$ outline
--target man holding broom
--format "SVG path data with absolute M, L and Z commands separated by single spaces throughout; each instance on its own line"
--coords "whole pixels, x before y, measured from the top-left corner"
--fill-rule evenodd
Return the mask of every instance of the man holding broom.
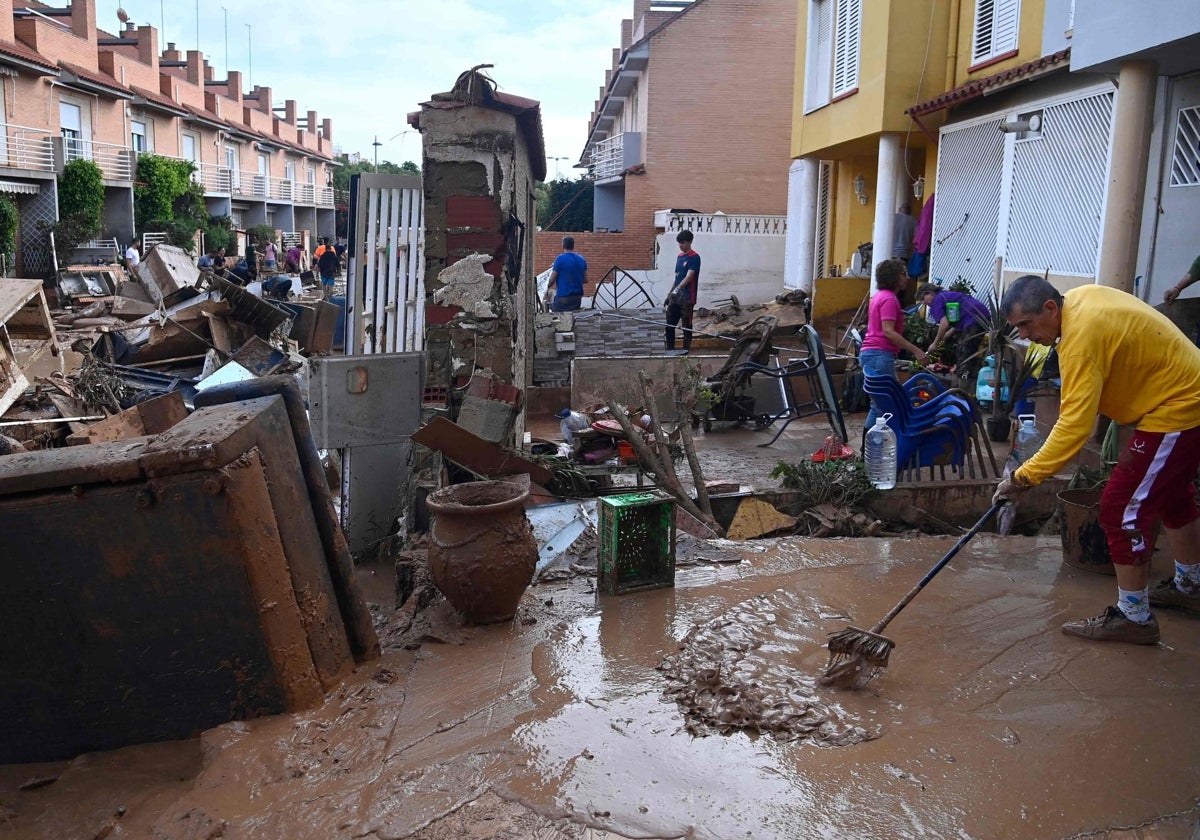
M 1118 587 L 1117 603 L 1095 617 L 1065 623 L 1063 633 L 1092 640 L 1155 645 L 1161 636 L 1150 606 L 1177 606 L 1200 613 L 1200 518 L 1193 485 L 1200 462 L 1200 350 L 1171 321 L 1148 305 L 1123 291 L 1101 286 L 1081 286 L 1062 295 L 1044 278 L 1029 275 L 1016 279 L 1003 296 L 1000 310 L 1022 338 L 1057 348 L 1062 383 L 1060 416 L 1042 448 L 999 484 L 993 500 L 1010 499 L 1058 472 L 1081 450 L 1099 413 L 1120 424 L 1136 426 L 1134 434 L 1105 487 L 1100 504 L 1100 521 L 1115 568 Z M 1148 570 L 1154 548 L 1155 524 L 1160 518 L 1176 561 L 1176 574 L 1149 589 Z

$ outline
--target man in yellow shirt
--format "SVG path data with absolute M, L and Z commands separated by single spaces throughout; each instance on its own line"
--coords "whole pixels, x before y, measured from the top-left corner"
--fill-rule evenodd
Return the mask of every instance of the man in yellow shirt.
M 1016 279 L 1001 300 L 1002 313 L 1022 337 L 1057 348 L 1062 383 L 1060 416 L 1042 448 L 997 487 L 995 499 L 1009 498 L 1057 473 L 1078 453 L 1090 435 L 1098 413 L 1136 430 L 1104 490 L 1100 505 L 1100 519 L 1117 575 L 1118 603 L 1097 617 L 1063 624 L 1063 633 L 1095 640 L 1155 644 L 1160 632 L 1149 606 L 1176 606 L 1200 612 L 1200 510 L 1196 506 L 1193 482 L 1200 464 L 1200 350 L 1162 314 L 1126 292 L 1102 286 L 1082 286 L 1063 295 L 1044 279 L 1031 275 Z M 1154 547 L 1155 523 L 1160 518 L 1176 560 L 1176 575 L 1148 589 L 1148 568 Z

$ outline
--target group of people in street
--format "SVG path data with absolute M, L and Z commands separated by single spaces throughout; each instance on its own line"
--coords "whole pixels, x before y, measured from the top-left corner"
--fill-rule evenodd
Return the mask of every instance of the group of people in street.
M 676 240 L 681 250 L 677 258 L 672 286 L 663 302 L 665 325 L 664 348 L 671 352 L 675 351 L 677 326 L 682 328 L 682 348 L 685 354 L 690 351 L 693 332 L 693 314 L 698 295 L 701 260 L 700 256 L 692 247 L 694 236 L 690 230 L 684 230 L 677 235 Z M 565 236 L 562 241 L 562 251 L 552 265 L 543 301 L 552 312 L 567 312 L 580 310 L 587 280 L 587 260 L 575 251 L 575 237 Z

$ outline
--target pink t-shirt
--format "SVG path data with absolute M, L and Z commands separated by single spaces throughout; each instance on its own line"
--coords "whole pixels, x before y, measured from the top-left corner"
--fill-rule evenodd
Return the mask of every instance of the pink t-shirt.
M 904 314 L 898 298 L 894 292 L 889 290 L 879 289 L 870 301 L 869 307 L 867 332 L 861 350 L 883 350 L 897 355 L 901 348 L 889 342 L 883 334 L 882 325 L 883 320 L 893 320 L 895 330 L 903 334 Z

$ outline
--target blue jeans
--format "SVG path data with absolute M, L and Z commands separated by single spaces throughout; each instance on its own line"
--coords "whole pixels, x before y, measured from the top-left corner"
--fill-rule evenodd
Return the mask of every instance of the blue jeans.
M 896 379 L 896 355 L 887 351 L 874 349 L 860 350 L 859 357 L 859 363 L 864 372 L 864 383 L 866 374 L 879 375 L 886 375 Z M 874 401 L 871 399 L 864 429 L 868 429 L 874 424 L 878 414 Z
M 551 304 L 551 311 L 556 312 L 563 312 L 580 310 L 581 306 L 582 295 L 565 295 L 554 297 Z

